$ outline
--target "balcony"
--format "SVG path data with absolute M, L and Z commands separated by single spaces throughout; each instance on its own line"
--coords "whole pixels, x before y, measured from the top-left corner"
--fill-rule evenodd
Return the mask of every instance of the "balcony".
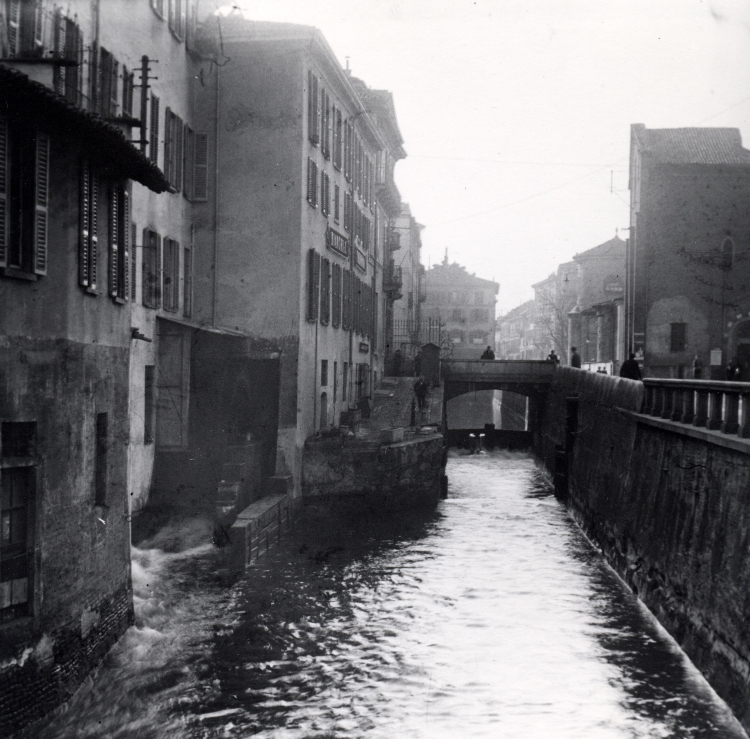
M 399 299 L 403 296 L 402 292 L 403 280 L 401 266 L 395 266 L 392 260 L 388 264 L 383 277 L 383 291 L 394 301 Z
M 401 247 L 401 235 L 399 231 L 398 232 L 394 226 L 388 229 L 386 237 L 386 245 L 388 249 L 392 252 L 399 250 Z

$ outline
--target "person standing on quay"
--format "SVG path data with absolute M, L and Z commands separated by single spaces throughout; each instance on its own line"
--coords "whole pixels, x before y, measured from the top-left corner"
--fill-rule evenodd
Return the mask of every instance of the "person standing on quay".
M 639 365 L 635 358 L 635 354 L 631 352 L 628 359 L 622 365 L 620 369 L 620 376 L 626 378 L 641 381 L 642 377 Z
M 571 354 L 570 363 L 571 367 L 577 368 L 581 368 L 581 358 L 578 352 L 576 347 L 571 347 Z

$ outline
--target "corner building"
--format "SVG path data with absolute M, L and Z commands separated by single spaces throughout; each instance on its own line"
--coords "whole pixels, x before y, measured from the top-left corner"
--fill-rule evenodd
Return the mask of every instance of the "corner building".
M 296 495 L 300 492 L 301 452 L 306 438 L 339 423 L 342 414 L 368 394 L 383 373 L 382 326 L 384 242 L 389 225 L 388 213 L 376 196 L 389 179 L 396 160 L 403 156 L 392 107 L 380 106 L 380 124 L 368 111 L 349 76 L 341 68 L 321 33 L 313 28 L 287 24 L 249 22 L 232 16 L 222 21 L 223 54 L 228 61 L 219 68 L 215 96 L 205 96 L 203 107 L 205 125 L 215 143 L 215 181 L 210 184 L 215 211 L 213 217 L 196 222 L 196 292 L 212 299 L 197 300 L 195 320 L 277 346 L 279 359 L 278 429 L 275 474 L 291 476 Z

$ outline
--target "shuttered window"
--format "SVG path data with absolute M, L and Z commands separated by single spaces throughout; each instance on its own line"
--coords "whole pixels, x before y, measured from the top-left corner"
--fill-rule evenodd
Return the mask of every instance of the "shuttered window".
M 161 302 L 161 238 L 157 232 L 147 228 L 143 232 L 142 261 L 142 302 L 145 307 L 158 308 Z
M 318 77 L 309 69 L 308 74 L 308 135 L 310 142 L 314 145 L 318 145 L 320 138 L 320 110 Z
M 95 291 L 97 283 L 98 241 L 98 204 L 99 182 L 97 173 L 85 159 L 82 165 L 80 205 L 80 218 L 81 222 L 79 244 L 79 284 L 90 292 Z
M 178 40 L 182 41 L 185 35 L 186 21 L 187 0 L 168 0 L 169 4 L 168 15 L 168 24 L 171 32 Z
M 131 231 L 130 226 L 130 205 L 129 194 L 122 185 L 112 187 L 110 193 L 110 208 L 109 217 L 110 235 L 109 258 L 109 291 L 110 297 L 119 302 L 128 300 L 130 292 L 129 288 L 130 274 L 129 260 L 131 251 L 130 242 Z
M 119 64 L 112 54 L 102 47 L 100 50 L 99 69 L 99 77 L 98 86 L 93 97 L 98 103 L 97 110 L 103 117 L 108 118 L 117 116 L 118 84 Z
M 340 188 L 338 184 L 336 184 L 334 190 L 334 203 L 333 207 L 334 221 L 339 224 L 340 218 Z
M 192 185 L 192 201 L 206 201 L 208 198 L 208 133 L 202 132 L 195 132 L 194 137 L 193 172 Z
M 163 170 L 166 178 L 170 184 L 170 191 L 178 192 L 182 189 L 184 124 L 181 118 L 172 112 L 168 107 L 165 112 L 164 159 L 164 165 Z
M 307 308 L 307 320 L 313 322 L 317 320 L 319 314 L 320 286 L 321 257 L 314 249 L 310 249 L 308 253 L 308 262 L 307 269 L 308 273 Z
M 184 197 L 189 200 L 193 200 L 194 165 L 195 159 L 195 137 L 194 133 L 190 127 L 185 124 L 183 135 L 183 179 L 182 188 Z
M 160 101 L 157 96 L 151 95 L 150 113 L 149 146 L 149 157 L 154 163 L 158 164 L 159 133 Z
M 129 282 L 130 286 L 130 297 L 133 302 L 137 299 L 137 286 L 138 282 L 137 278 L 138 270 L 137 271 L 138 265 L 136 244 L 137 240 L 137 228 L 136 224 L 131 222 L 130 227 L 130 236 L 129 240 L 130 250 L 130 278 Z
M 333 264 L 331 278 L 331 301 L 332 305 L 331 316 L 331 324 L 335 327 L 339 327 L 341 323 L 341 302 L 342 280 L 342 267 L 338 264 Z
M 330 176 L 325 172 L 321 172 L 321 211 L 324 216 L 328 216 L 330 212 Z
M 179 306 L 179 259 L 180 249 L 179 244 L 176 240 L 168 238 L 164 238 L 163 243 L 163 266 L 162 270 L 163 282 L 163 305 L 165 311 L 176 312 Z
M 310 205 L 317 208 L 318 199 L 318 195 L 317 191 L 318 187 L 318 169 L 316 164 L 312 159 L 308 158 L 307 187 L 307 200 Z
M 129 71 L 127 67 L 123 66 L 123 71 L 122 78 L 123 82 L 122 89 L 122 112 L 123 116 L 132 117 L 133 113 L 134 72 Z
M 189 318 L 192 314 L 193 274 L 192 253 L 190 248 L 185 248 L 183 256 L 183 315 Z
M 332 146 L 333 150 L 333 164 L 336 169 L 341 170 L 342 164 L 343 134 L 343 130 L 342 111 L 334 106 L 333 111 L 333 142 Z
M 353 199 L 350 193 L 346 192 L 344 196 L 344 227 L 353 237 Z
M 350 271 L 345 269 L 342 275 L 342 328 L 349 331 L 352 327 L 352 315 L 351 292 L 352 275 Z
M 330 98 L 327 92 L 321 88 L 320 96 L 321 118 L 321 152 L 326 159 L 330 159 L 331 125 L 331 111 Z
M 35 131 L 22 124 L 11 126 L 6 116 L 0 115 L 0 268 L 42 276 L 47 274 L 48 250 L 50 139 L 46 133 Z
M 345 179 L 349 182 L 351 182 L 352 172 L 352 128 L 351 123 L 347 120 L 344 125 L 344 155 L 343 159 Z
M 327 326 L 330 321 L 331 309 L 331 263 L 329 259 L 323 258 L 321 264 L 320 307 L 320 323 Z

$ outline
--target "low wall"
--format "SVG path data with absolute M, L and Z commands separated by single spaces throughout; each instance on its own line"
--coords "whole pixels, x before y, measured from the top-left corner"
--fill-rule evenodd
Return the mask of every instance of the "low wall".
M 567 456 L 567 501 L 574 516 L 590 537 L 600 546 L 605 557 L 670 632 L 747 729 L 750 725 L 750 645 L 747 625 L 750 621 L 750 443 L 726 443 L 720 438 L 698 438 L 688 435 L 679 423 L 660 420 L 657 424 L 639 413 L 644 393 L 642 383 L 569 368 L 556 370 L 547 404 L 540 408 L 540 424 L 535 440 L 538 453 L 550 471 L 561 468 L 561 457 Z
M 436 505 L 441 496 L 446 457 L 443 435 L 434 434 L 389 444 L 359 442 L 348 443 L 343 439 L 311 440 L 306 443 L 303 462 L 303 495 L 364 504 L 371 508 L 393 508 Z

